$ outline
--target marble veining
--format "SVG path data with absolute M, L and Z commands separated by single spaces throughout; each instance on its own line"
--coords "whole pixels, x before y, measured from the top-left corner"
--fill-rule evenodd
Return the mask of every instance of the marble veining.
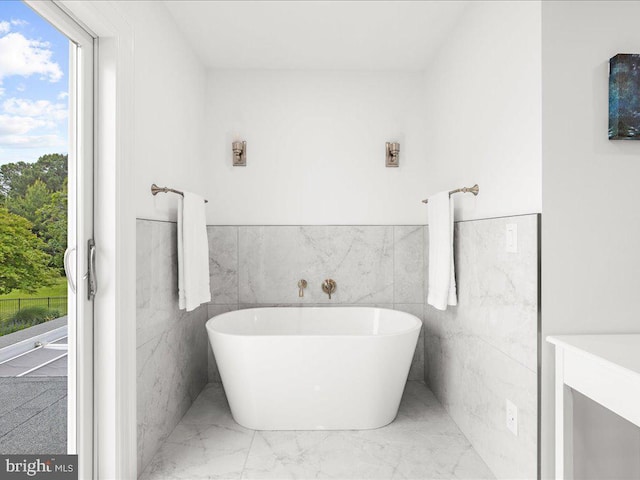
M 238 227 L 229 226 L 215 227 L 209 226 L 207 229 L 209 244 L 209 262 L 210 278 L 211 304 L 238 304 Z
M 207 381 L 207 342 L 204 325 L 207 319 L 207 306 L 203 306 L 190 313 L 178 310 L 177 284 L 176 227 L 174 223 L 137 220 L 137 305 L 136 328 L 137 356 L 137 417 L 138 469 L 143 469 L 189 408 Z
M 260 303 L 312 303 L 393 303 L 393 227 L 378 226 L 368 227 L 326 226 L 239 227 L 239 303 L 251 304 Z M 320 284 L 326 278 L 334 278 L 339 286 L 330 301 L 320 288 Z M 298 299 L 296 285 L 300 278 L 308 279 L 309 285 L 303 298 Z
M 137 220 L 137 252 L 136 257 L 137 283 L 136 342 L 138 347 L 172 326 L 177 315 L 182 317 L 183 313 L 177 309 L 177 280 L 176 227 L 174 223 Z
M 442 404 L 498 478 L 535 478 L 537 474 L 537 276 L 538 249 L 537 242 L 537 215 L 522 216 L 456 223 L 455 230 L 456 279 L 458 286 L 458 306 L 441 312 L 425 304 L 423 319 L 424 330 L 425 380 Z M 511 400 L 519 408 L 518 437 L 505 428 L 505 399 Z M 506 253 L 505 228 L 510 222 L 518 225 L 518 253 Z M 428 271 L 428 227 L 425 227 L 424 248 L 425 273 Z
M 221 384 L 209 384 L 139 478 L 144 480 L 220 478 L 233 479 L 307 479 L 311 478 L 358 479 L 494 479 L 491 472 L 433 395 L 422 382 L 408 382 L 396 422 L 380 429 L 359 431 L 253 431 L 244 429 L 233 423 Z
M 459 303 L 454 328 L 480 337 L 533 372 L 537 370 L 537 215 L 457 223 L 456 251 L 457 275 L 461 285 L 458 296 Z M 506 224 L 517 224 L 518 232 L 518 253 L 506 253 Z
M 394 226 L 394 303 L 401 304 L 414 304 L 423 303 L 423 289 L 424 283 L 423 268 L 423 226 Z

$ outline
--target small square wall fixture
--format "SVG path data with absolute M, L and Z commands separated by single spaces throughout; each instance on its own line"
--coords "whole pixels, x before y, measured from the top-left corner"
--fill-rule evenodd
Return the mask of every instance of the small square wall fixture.
M 246 141 L 236 141 L 232 143 L 233 161 L 233 166 L 246 166 Z
M 609 120 L 608 139 L 613 140 L 640 140 L 640 54 L 618 54 L 610 59 L 609 86 Z
M 400 144 L 397 142 L 386 142 L 386 167 L 399 167 L 399 160 Z

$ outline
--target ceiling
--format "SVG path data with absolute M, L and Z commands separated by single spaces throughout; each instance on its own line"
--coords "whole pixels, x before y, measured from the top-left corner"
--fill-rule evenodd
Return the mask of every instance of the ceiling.
M 344 1 L 239 1 L 167 0 L 165 3 L 185 37 L 206 66 L 211 69 L 299 69 L 420 71 L 425 69 L 432 55 L 441 44 L 469 2 L 465 1 Z

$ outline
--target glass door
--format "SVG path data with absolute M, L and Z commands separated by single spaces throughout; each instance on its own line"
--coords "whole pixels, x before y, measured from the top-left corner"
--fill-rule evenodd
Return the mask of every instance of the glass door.
M 94 391 L 93 350 L 93 299 L 97 290 L 95 275 L 95 246 L 93 242 L 94 130 L 94 59 L 95 55 L 94 38 L 60 10 L 57 20 L 65 24 L 66 30 L 55 24 L 70 38 L 69 49 L 70 90 L 69 99 L 69 216 L 67 262 L 69 285 L 68 305 L 69 309 L 68 412 L 68 453 L 77 454 L 80 478 L 92 478 L 94 465 L 94 410 L 93 395 Z
M 95 277 L 95 249 L 93 245 L 94 125 L 95 58 L 97 54 L 94 37 L 57 5 L 49 1 L 0 1 L 0 51 L 6 61 L 0 68 L 0 139 L 0 233 L 5 249 L 0 248 L 0 326 L 7 332 L 0 331 L 0 401 L 0 455 L 32 455 L 41 459 L 45 468 L 61 467 L 58 472 L 70 473 L 68 478 L 90 478 L 94 476 L 94 440 L 93 301 L 97 288 Z M 77 466 L 64 458 L 64 453 L 77 455 Z M 15 240 L 15 253 L 9 252 L 10 239 Z M 8 461 L 6 468 L 22 468 Z M 66 415 L 66 425 L 59 423 Z

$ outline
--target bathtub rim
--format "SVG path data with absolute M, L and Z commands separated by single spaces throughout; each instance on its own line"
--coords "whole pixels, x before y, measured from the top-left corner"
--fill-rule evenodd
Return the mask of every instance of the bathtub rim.
M 379 307 L 359 306 L 352 306 L 329 306 L 325 307 L 321 306 L 306 307 L 302 306 L 281 306 L 259 307 L 244 308 L 227 312 L 221 313 L 210 318 L 205 322 L 205 332 L 228 337 L 249 338 L 336 338 L 387 338 L 396 336 L 407 335 L 417 330 L 419 333 L 423 326 L 423 320 L 413 314 L 399 310 Z M 378 310 L 382 310 L 412 317 L 416 320 L 415 326 L 396 332 L 381 334 L 342 334 L 338 333 L 316 334 L 245 334 L 221 332 L 210 327 L 209 324 L 218 317 L 235 314 L 242 311 L 267 310 L 285 309 L 290 310 L 318 310 L 322 309 L 331 310 L 340 308 L 341 309 Z

